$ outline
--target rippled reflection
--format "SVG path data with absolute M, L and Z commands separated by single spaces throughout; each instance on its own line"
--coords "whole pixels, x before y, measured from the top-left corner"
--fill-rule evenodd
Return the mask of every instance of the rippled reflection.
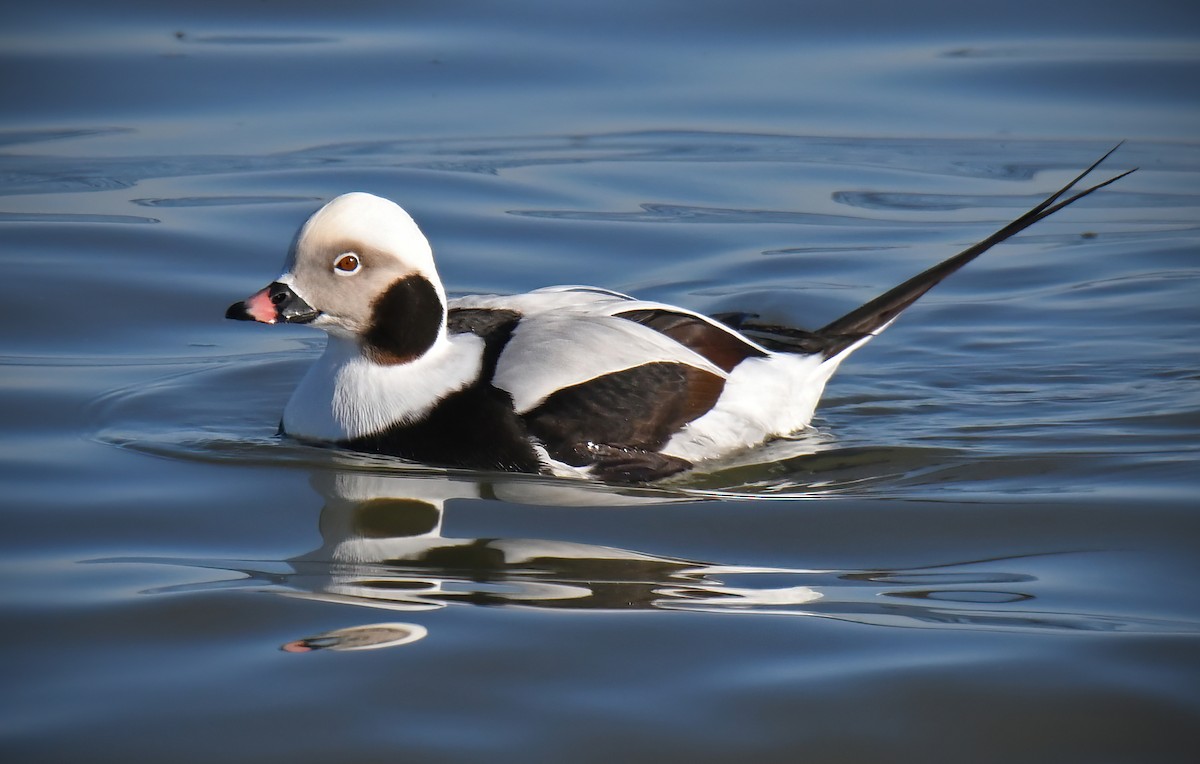
M 323 546 L 290 562 L 295 572 L 285 580 L 288 595 L 398 610 L 428 610 L 461 603 L 490 606 L 513 605 L 569 609 L 664 609 L 688 607 L 718 610 L 785 607 L 798 608 L 822 596 L 804 583 L 814 571 L 720 565 L 598 545 L 559 540 L 524 538 L 453 538 L 442 534 L 447 501 L 479 498 L 482 484 L 433 478 L 402 478 L 345 472 L 318 475 L 313 482 L 327 499 L 319 521 Z M 508 500 L 530 503 L 589 504 L 615 499 L 571 484 L 513 481 L 490 486 L 490 490 Z M 650 495 L 620 497 L 628 503 L 665 501 Z M 755 585 L 755 577 L 770 577 L 767 585 Z M 745 579 L 736 585 L 728 579 L 735 574 Z
M 678 495 L 598 493 L 590 486 L 569 481 L 521 480 L 485 483 L 433 475 L 385 475 L 361 471 L 315 472 L 311 484 L 326 500 L 319 519 L 320 547 L 280 563 L 234 561 L 120 560 L 197 566 L 241 574 L 242 578 L 161 589 L 157 592 L 243 588 L 310 600 L 416 614 L 456 605 L 529 607 L 559 610 L 689 611 L 830 618 L 874 626 L 1059 631 L 1196 631 L 1191 625 L 1079 613 L 1041 612 L 1037 607 L 1038 577 L 1006 568 L 1030 568 L 1027 558 L 963 561 L 908 570 L 820 570 L 801 567 L 762 567 L 727 561 L 690 560 L 647 552 L 558 539 L 455 537 L 443 533 L 445 517 L 461 501 L 488 501 L 501 514 L 507 505 L 584 506 L 678 502 Z M 426 625 L 385 621 L 299 637 L 280 646 L 286 651 L 357 650 L 410 644 L 427 636 Z

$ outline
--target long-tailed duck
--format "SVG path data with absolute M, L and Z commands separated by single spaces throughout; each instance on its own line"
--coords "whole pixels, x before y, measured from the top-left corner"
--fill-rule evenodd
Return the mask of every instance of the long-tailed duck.
M 227 309 L 226 318 L 311 325 L 328 333 L 326 350 L 301 381 L 284 410 L 280 432 L 297 439 L 387 454 L 435 465 L 586 477 L 622 483 L 655 480 L 806 427 L 829 378 L 850 353 L 871 339 L 928 290 L 991 247 L 1133 170 L 1062 197 L 1110 155 L 1111 151 L 1060 190 L 990 236 L 815 331 L 767 324 L 748 314 L 702 315 L 689 310 L 592 287 L 556 286 L 512 296 L 475 296 L 447 299 L 428 241 L 408 214 L 393 202 L 365 193 L 342 194 L 320 209 L 300 229 L 282 275 L 267 287 Z

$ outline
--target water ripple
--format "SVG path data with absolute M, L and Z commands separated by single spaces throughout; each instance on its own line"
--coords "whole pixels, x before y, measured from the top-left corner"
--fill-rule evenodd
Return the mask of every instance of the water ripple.
M 1057 597 L 1062 584 L 1051 584 L 1034 575 L 995 568 L 1022 564 L 1015 558 L 942 564 L 934 574 L 922 569 L 883 571 L 814 570 L 705 563 L 609 547 L 542 539 L 467 539 L 442 537 L 441 502 L 429 501 L 427 486 L 422 499 L 347 502 L 345 497 L 331 497 L 320 519 L 324 546 L 308 554 L 277 562 L 157 557 L 126 557 L 91 560 L 95 564 L 129 564 L 207 569 L 219 574 L 211 581 L 168 585 L 142 592 L 148 596 L 242 590 L 390 611 L 420 612 L 456 606 L 537 608 L 553 611 L 684 611 L 723 615 L 767 615 L 840 620 L 872 627 L 970 630 L 1069 634 L 1079 632 L 1200 634 L 1200 622 L 1038 607 L 1044 592 Z M 378 532 L 423 508 L 429 510 L 426 520 L 396 536 Z M 1054 563 L 1058 555 L 1042 555 L 1044 562 Z M 383 511 L 392 515 L 380 526 Z

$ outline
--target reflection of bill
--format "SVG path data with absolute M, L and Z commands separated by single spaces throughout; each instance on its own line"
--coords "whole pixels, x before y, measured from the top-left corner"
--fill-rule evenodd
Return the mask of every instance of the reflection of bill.
M 293 653 L 302 653 L 326 649 L 338 651 L 366 650 L 403 645 L 418 641 L 427 635 L 427 629 L 419 624 L 397 623 L 379 623 L 334 630 L 286 643 L 280 649 Z

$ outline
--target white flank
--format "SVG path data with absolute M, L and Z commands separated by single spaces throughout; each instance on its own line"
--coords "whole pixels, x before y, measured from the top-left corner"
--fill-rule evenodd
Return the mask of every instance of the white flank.
M 810 422 L 826 383 L 838 364 L 821 361 L 821 357 L 775 354 L 767 357 L 747 359 L 731 372 L 723 392 L 713 409 L 687 425 L 669 440 L 661 452 L 694 462 L 714 458 L 759 444 L 769 438 L 795 432 Z

